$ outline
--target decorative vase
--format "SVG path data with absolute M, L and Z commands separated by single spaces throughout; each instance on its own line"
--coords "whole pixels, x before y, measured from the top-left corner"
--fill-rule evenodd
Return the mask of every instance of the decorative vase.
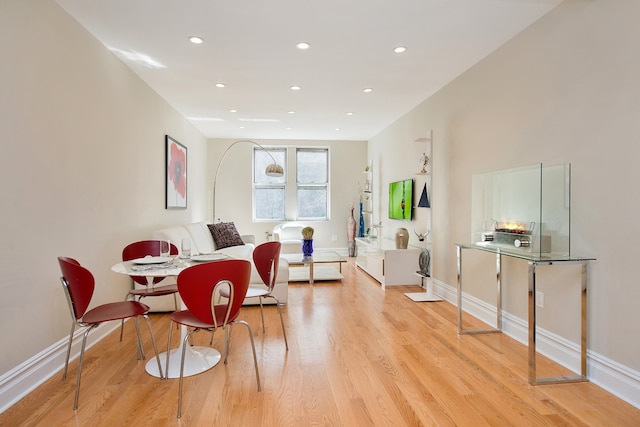
M 351 214 L 348 219 L 347 222 L 348 247 L 348 257 L 355 257 L 355 244 L 356 224 L 354 216 L 354 208 L 352 204 L 351 210 Z
M 306 257 L 311 257 L 313 252 L 313 239 L 303 239 L 302 244 L 302 248 L 303 256 Z
M 408 230 L 405 228 L 398 228 L 396 232 L 396 237 L 395 241 L 396 245 L 396 249 L 407 249 L 408 245 L 409 235 Z
M 365 237 L 365 226 L 363 212 L 363 204 L 364 203 L 360 202 L 359 207 L 360 210 L 359 225 L 358 237 Z

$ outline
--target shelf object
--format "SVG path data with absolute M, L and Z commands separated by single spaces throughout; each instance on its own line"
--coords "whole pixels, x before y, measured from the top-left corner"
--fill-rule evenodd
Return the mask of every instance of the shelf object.
M 425 143 L 430 143 L 427 150 L 423 151 L 423 152 L 418 161 L 419 170 L 415 175 L 428 175 L 427 167 L 430 160 L 430 151 L 431 145 L 433 138 L 433 132 L 431 129 L 428 134 L 424 137 L 417 138 L 414 142 Z
M 426 184 L 425 182 L 417 207 L 426 208 L 430 208 L 430 203 L 428 197 Z

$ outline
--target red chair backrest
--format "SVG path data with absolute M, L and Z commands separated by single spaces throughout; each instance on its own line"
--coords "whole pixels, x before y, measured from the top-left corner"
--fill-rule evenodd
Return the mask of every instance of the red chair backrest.
M 95 287 L 95 281 L 91 272 L 82 266 L 75 259 L 66 257 L 58 257 L 59 264 L 62 274 L 62 278 L 66 284 L 66 288 L 73 307 L 74 314 L 76 319 L 81 319 L 84 315 L 90 303 Z
M 144 241 L 139 241 L 128 244 L 122 251 L 122 261 L 129 261 L 135 259 L 142 258 L 148 255 L 155 256 L 160 256 L 160 245 L 161 241 L 157 240 L 142 240 Z M 143 276 L 131 276 L 134 281 L 140 284 L 147 285 L 147 278 Z M 178 249 L 172 242 L 170 245 L 170 255 L 178 255 Z M 154 284 L 162 281 L 165 277 L 154 277 L 153 282 Z
M 278 269 L 281 246 L 281 242 L 277 241 L 271 241 L 258 245 L 253 252 L 253 256 L 254 264 L 262 280 L 269 289 L 273 289 L 276 281 Z
M 228 320 L 232 321 L 237 317 L 247 292 L 251 271 L 251 265 L 249 261 L 236 259 L 226 259 L 218 261 L 204 263 L 187 268 L 180 273 L 177 280 L 178 291 L 184 303 L 189 311 L 200 320 L 209 324 L 214 324 L 213 315 L 213 306 L 214 288 L 220 281 L 230 281 L 233 287 L 232 300 L 215 306 L 219 327 L 225 326 L 220 322 L 220 313 L 226 312 L 227 305 L 231 304 Z

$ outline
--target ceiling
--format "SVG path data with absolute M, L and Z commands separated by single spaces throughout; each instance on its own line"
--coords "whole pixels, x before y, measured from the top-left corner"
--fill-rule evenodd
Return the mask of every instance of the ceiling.
M 171 105 L 189 120 L 208 138 L 302 139 L 319 140 L 368 140 L 559 4 L 563 0 L 236 0 L 232 1 L 198 0 L 56 0 L 66 11 L 124 62 Z M 192 35 L 203 37 L 204 43 L 197 45 L 187 40 Z M 305 41 L 310 44 L 309 50 L 296 49 L 296 43 Z M 396 46 L 406 46 L 406 53 L 393 53 Z M 290 90 L 291 85 L 299 85 L 301 90 Z M 224 83 L 224 88 L 217 88 L 215 83 Z

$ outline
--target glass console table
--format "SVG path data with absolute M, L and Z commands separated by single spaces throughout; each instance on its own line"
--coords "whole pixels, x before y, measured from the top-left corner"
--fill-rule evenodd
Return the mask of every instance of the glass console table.
M 587 381 L 587 345 L 586 341 L 587 333 L 587 269 L 589 261 L 595 260 L 595 258 L 550 254 L 530 253 L 506 250 L 489 244 L 476 243 L 472 244 L 456 244 L 457 248 L 458 324 L 458 334 L 492 333 L 502 332 L 502 311 L 501 302 L 502 298 L 501 265 L 503 256 L 518 258 L 528 261 L 528 345 L 529 381 L 531 385 Z M 581 264 L 581 363 L 580 375 L 543 378 L 538 378 L 536 374 L 536 304 L 535 300 L 536 290 L 536 267 L 540 265 L 569 264 Z M 497 315 L 496 328 L 492 328 L 476 330 L 463 329 L 462 320 L 462 257 L 463 249 L 479 250 L 495 254 L 496 258 L 496 274 L 497 294 L 496 309 Z

